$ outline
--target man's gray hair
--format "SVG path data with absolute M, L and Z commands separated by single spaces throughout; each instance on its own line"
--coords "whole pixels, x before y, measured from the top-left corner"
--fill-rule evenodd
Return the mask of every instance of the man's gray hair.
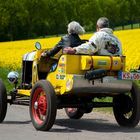
M 83 34 L 85 33 L 85 32 L 84 28 L 77 22 L 75 21 L 73 21 L 68 24 L 68 29 L 67 30 L 69 34 L 80 34 L 78 35 Z
M 108 18 L 104 17 L 102 17 L 98 19 L 97 22 L 97 26 L 100 28 L 108 28 L 109 26 L 109 22 Z

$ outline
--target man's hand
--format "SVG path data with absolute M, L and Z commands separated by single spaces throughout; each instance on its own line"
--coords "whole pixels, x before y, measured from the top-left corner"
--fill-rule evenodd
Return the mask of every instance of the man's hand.
M 49 58 L 48 54 L 47 56 L 47 51 L 44 51 L 41 55 L 41 59 L 43 59 L 48 60 Z
M 45 51 L 40 55 L 43 57 L 47 57 L 47 52 Z
M 67 47 L 63 49 L 63 53 L 66 54 L 75 54 L 76 52 L 76 50 L 70 47 Z

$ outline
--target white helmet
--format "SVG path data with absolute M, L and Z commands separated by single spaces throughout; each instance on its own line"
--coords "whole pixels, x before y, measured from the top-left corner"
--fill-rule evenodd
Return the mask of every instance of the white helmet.
M 7 77 L 10 82 L 15 84 L 16 82 L 17 84 L 18 80 L 19 74 L 17 72 L 13 71 L 9 73 Z

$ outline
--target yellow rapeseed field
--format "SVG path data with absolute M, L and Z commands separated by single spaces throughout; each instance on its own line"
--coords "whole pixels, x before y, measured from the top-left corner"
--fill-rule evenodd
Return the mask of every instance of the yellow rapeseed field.
M 120 40 L 122 44 L 123 49 L 123 53 L 126 57 L 126 71 L 128 71 L 132 69 L 138 69 L 140 65 L 140 29 L 135 29 L 131 30 L 126 30 L 120 31 L 116 31 L 115 34 Z
M 52 48 L 60 39 L 60 37 L 54 37 L 50 38 L 39 39 L 27 40 L 19 41 L 5 42 L 1 42 L 0 45 L 0 67 L 3 67 L 15 70 L 20 68 L 21 67 L 22 57 L 24 53 L 30 52 L 35 49 L 34 45 L 38 40 L 41 44 L 43 49 L 44 48 Z M 116 31 L 115 30 L 115 35 L 119 38 L 122 43 L 123 50 L 123 54 L 126 55 L 126 70 L 128 71 L 131 69 L 138 69 L 140 64 L 140 29 L 136 29 L 132 30 Z M 93 35 L 91 34 L 86 34 L 80 37 L 84 39 L 88 39 Z

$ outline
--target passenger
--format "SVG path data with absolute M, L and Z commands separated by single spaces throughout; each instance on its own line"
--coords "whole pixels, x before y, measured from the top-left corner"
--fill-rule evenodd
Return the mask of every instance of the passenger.
M 110 27 L 109 29 L 109 21 L 106 17 L 102 17 L 97 20 L 96 32 L 97 31 L 89 40 L 89 42 L 83 44 L 73 48 L 68 47 L 63 50 L 64 53 L 77 54 L 89 54 L 106 55 L 122 55 L 122 49 L 120 41 L 113 35 L 113 31 Z
M 53 56 L 58 53 L 62 48 L 62 50 L 66 47 L 71 47 L 71 48 L 81 45 L 83 43 L 85 43 L 85 40 L 81 40 L 79 36 L 80 35 L 84 34 L 85 32 L 84 28 L 77 22 L 75 21 L 73 21 L 69 23 L 68 26 L 68 30 L 67 28 L 68 34 L 64 36 L 63 36 L 57 45 L 52 49 L 48 51 L 43 52 L 42 55 L 42 56 L 47 57 Z

